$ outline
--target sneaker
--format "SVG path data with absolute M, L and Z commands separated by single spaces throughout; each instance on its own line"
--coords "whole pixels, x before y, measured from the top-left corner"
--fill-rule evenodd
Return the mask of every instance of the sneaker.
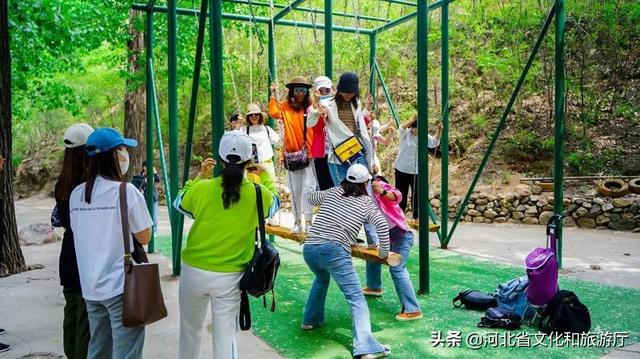
M 415 320 L 423 318 L 423 316 L 422 312 L 413 312 L 411 313 L 405 312 L 401 313 L 400 313 L 395 316 L 396 320 L 401 321 L 408 321 Z
M 365 354 L 361 356 L 360 355 L 360 359 L 372 359 L 383 358 L 388 356 L 391 354 L 391 350 L 389 346 L 385 345 L 383 345 L 384 347 L 384 351 L 382 352 Z
M 301 324 L 300 329 L 304 331 L 310 331 L 316 328 L 316 326 L 307 324 Z
M 367 287 L 366 287 L 362 289 L 362 291 L 365 296 L 376 297 L 382 297 L 383 293 L 384 293 L 383 289 L 371 289 Z
M 279 226 L 280 222 L 278 218 L 275 216 L 274 216 L 268 219 L 268 225 L 273 226 Z
M 11 349 L 11 346 L 7 344 L 1 343 L 0 344 L 0 353 L 8 351 Z
M 308 233 L 311 228 L 312 224 L 312 221 L 306 221 L 305 223 L 305 227 L 304 232 L 307 233 Z
M 0 328 L 0 335 L 6 334 L 4 333 L 6 332 L 5 329 Z
M 301 222 L 297 221 L 291 231 L 291 233 L 296 234 L 300 233 L 302 230 Z

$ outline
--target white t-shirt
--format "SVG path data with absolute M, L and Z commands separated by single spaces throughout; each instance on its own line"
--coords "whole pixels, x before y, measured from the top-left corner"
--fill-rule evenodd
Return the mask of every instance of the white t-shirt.
M 417 153 L 418 149 L 417 138 L 411 131 L 412 130 L 399 127 L 399 138 L 400 140 L 398 154 L 395 163 L 395 168 L 402 172 L 410 174 L 417 174 L 418 170 Z M 439 139 L 429 134 L 428 137 L 428 148 L 436 148 L 439 144 Z
M 255 126 L 250 126 L 247 133 L 247 126 L 242 127 L 242 132 L 246 133 L 253 139 L 256 144 L 258 155 L 258 161 L 263 162 L 273 158 L 274 153 L 272 147 L 278 144 L 280 140 L 278 133 L 268 126 L 262 125 Z
M 88 300 L 100 301 L 112 298 L 123 293 L 124 283 L 124 249 L 119 202 L 119 188 L 120 182 L 97 177 L 94 186 L 90 205 L 84 201 L 85 183 L 78 186 L 72 192 L 69 203 L 71 228 L 73 229 L 75 249 L 83 297 Z M 127 197 L 130 232 L 140 232 L 152 226 L 153 222 L 150 216 L 141 192 L 132 184 L 127 183 Z M 129 235 L 130 247 L 133 251 L 133 236 Z

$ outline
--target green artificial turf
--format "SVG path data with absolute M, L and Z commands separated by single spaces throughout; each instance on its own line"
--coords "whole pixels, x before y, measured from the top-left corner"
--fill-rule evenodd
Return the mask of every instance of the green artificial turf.
M 490 357 L 494 358 L 529 357 L 560 358 L 595 358 L 614 348 L 551 346 L 548 339 L 538 346 L 532 346 L 540 339 L 533 336 L 538 331 L 527 327 L 514 331 L 477 328 L 481 312 L 453 308 L 452 299 L 458 292 L 468 288 L 492 292 L 500 283 L 525 274 L 522 268 L 481 261 L 439 249 L 431 249 L 430 254 L 430 294 L 418 297 L 425 317 L 421 321 L 397 322 L 393 316 L 401 309 L 387 270 L 383 271 L 383 284 L 386 292 L 382 298 L 367 299 L 370 310 L 373 334 L 381 343 L 391 345 L 393 358 L 471 358 Z M 306 299 L 313 277 L 303 260 L 301 246 L 288 240 L 278 239 L 276 243 L 281 255 L 282 262 L 276 282 L 276 313 L 263 308 L 261 299 L 252 301 L 253 331 L 286 358 L 350 358 L 352 348 L 350 308 L 332 280 L 326 302 L 326 325 L 310 332 L 303 332 L 299 329 Z M 591 310 L 592 332 L 630 332 L 626 345 L 640 341 L 640 290 L 608 286 L 560 276 L 560 288 L 574 291 Z M 530 333 L 531 347 L 508 347 L 489 344 L 479 349 L 471 349 L 464 341 L 470 333 L 481 333 L 486 343 L 497 335 L 499 344 L 505 334 L 514 336 L 522 331 Z M 418 283 L 417 244 L 413 249 L 408 267 L 414 284 Z M 462 340 L 459 347 L 446 347 L 446 340 L 449 331 L 460 331 Z M 170 238 L 165 236 L 158 239 L 156 247 L 159 252 L 170 256 Z M 441 332 L 445 345 L 433 347 L 432 342 L 432 331 Z M 365 267 L 363 260 L 353 259 L 360 277 L 364 284 Z M 518 339 L 512 338 L 512 344 Z

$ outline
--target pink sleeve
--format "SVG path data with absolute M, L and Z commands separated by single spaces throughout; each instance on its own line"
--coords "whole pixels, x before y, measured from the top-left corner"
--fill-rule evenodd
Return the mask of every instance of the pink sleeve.
M 395 195 L 396 199 L 394 202 L 399 203 L 401 202 L 402 198 L 402 193 L 397 189 L 391 185 L 387 183 L 383 183 L 383 189 L 389 192 L 391 192 Z

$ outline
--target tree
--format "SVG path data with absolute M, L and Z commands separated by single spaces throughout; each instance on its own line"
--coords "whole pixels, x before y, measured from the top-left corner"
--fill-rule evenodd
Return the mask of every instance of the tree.
M 130 157 L 130 164 L 129 177 L 141 170 L 146 148 L 146 90 L 144 84 L 145 75 L 144 58 L 144 32 L 140 30 L 141 24 L 144 18 L 142 12 L 133 10 L 129 10 L 129 38 L 127 42 L 128 56 L 128 71 L 126 83 L 124 129 L 125 137 L 138 140 L 138 148 L 129 149 Z
M 11 96 L 11 61 L 8 22 L 8 8 L 7 0 L 0 0 L 0 152 L 4 165 L 0 167 L 0 205 L 2 209 L 0 213 L 0 277 L 22 272 L 27 270 L 24 258 L 19 245 L 12 187 L 13 180 L 12 171 L 12 142 L 11 119 L 12 115 Z

